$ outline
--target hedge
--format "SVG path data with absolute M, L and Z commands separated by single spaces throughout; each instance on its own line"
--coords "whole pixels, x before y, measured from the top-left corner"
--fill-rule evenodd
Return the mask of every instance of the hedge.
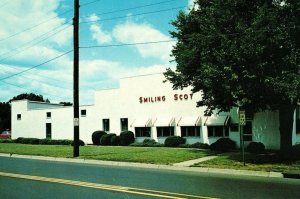
M 130 131 L 124 131 L 120 133 L 120 145 L 123 146 L 127 146 L 133 143 L 134 143 L 135 139 L 134 137 L 134 133 Z
M 246 151 L 250 153 L 257 154 L 266 152 L 265 151 L 265 145 L 263 143 L 259 142 L 251 142 L 251 144 L 250 142 L 246 148 Z
M 111 138 L 114 136 L 116 136 L 116 134 L 111 133 L 109 134 L 103 135 L 100 140 L 100 145 L 108 146 L 111 145 Z
M 223 152 L 231 151 L 236 149 L 236 143 L 232 140 L 228 138 L 221 138 L 215 142 L 214 143 L 210 145 L 210 149 L 214 151 L 218 151 Z
M 185 140 L 186 142 L 185 138 L 183 138 L 179 136 L 169 136 L 171 137 L 167 137 L 165 141 L 165 146 L 168 147 L 177 147 L 182 144 L 185 144 Z
M 104 131 L 95 131 L 94 133 L 93 131 L 92 138 L 93 145 L 100 145 L 100 140 L 102 136 L 108 134 Z

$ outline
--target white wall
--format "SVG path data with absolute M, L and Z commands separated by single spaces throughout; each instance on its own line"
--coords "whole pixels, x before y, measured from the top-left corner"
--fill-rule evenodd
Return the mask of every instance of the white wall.
M 121 129 L 120 122 L 120 118 L 128 118 L 128 129 L 134 132 L 134 126 L 130 125 L 138 118 L 152 119 L 154 121 L 159 118 L 175 118 L 175 135 L 180 135 L 180 126 L 177 125 L 180 118 L 191 117 L 202 117 L 200 137 L 187 137 L 187 143 L 201 142 L 210 144 L 216 141 L 220 137 L 208 137 L 207 128 L 204 124 L 204 115 L 205 107 L 196 108 L 196 104 L 201 98 L 201 93 L 196 93 L 191 96 L 191 88 L 186 88 L 182 90 L 173 90 L 172 85 L 168 82 L 163 84 L 164 78 L 163 74 L 156 74 L 125 78 L 120 80 L 120 88 L 96 91 L 95 96 L 95 105 L 87 106 L 81 106 L 79 110 L 86 109 L 86 116 L 80 116 L 80 138 L 87 143 L 92 143 L 91 136 L 94 131 L 99 130 L 103 130 L 102 119 L 110 119 L 110 133 L 120 134 Z M 12 138 L 23 137 L 29 137 L 46 138 L 46 123 L 52 123 L 52 139 L 73 139 L 73 107 L 63 107 L 60 105 L 30 102 L 26 100 L 22 100 L 12 102 Z M 279 130 L 278 113 L 274 112 L 263 112 L 254 115 L 253 124 L 253 141 L 259 141 L 264 143 L 267 148 L 279 148 Z M 220 115 L 230 115 L 232 123 L 238 123 L 238 109 L 234 109 L 228 113 L 220 113 Z M 163 143 L 165 139 L 164 137 L 157 138 L 155 123 L 152 127 L 151 138 Z M 235 141 L 239 146 L 240 138 L 239 132 L 230 132 L 229 137 Z M 293 143 L 300 141 L 300 135 L 296 135 L 294 131 L 294 135 Z M 46 112 L 51 112 L 52 116 L 51 119 L 46 119 Z M 17 120 L 17 114 L 22 114 L 22 120 Z M 138 138 L 139 142 L 144 138 Z M 148 98 L 148 102 L 143 101 Z M 159 102 L 158 98 L 162 99 Z

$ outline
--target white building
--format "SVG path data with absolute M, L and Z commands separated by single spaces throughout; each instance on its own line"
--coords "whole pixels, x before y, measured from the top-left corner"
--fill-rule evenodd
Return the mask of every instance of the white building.
M 172 85 L 168 82 L 163 84 L 164 78 L 163 74 L 154 74 L 120 79 L 120 88 L 104 90 L 100 90 L 95 93 L 95 104 L 90 106 L 80 106 L 80 138 L 86 143 L 92 143 L 91 136 L 94 131 L 99 130 L 103 130 L 107 132 L 119 134 L 124 130 L 129 130 L 135 133 L 136 141 L 140 142 L 146 138 L 151 138 L 163 143 L 166 137 L 173 135 L 185 137 L 188 143 L 193 143 L 198 142 L 211 144 L 221 137 L 228 137 L 235 141 L 239 146 L 240 138 L 238 123 L 238 114 L 237 109 L 233 110 L 229 113 L 222 113 L 208 117 L 204 116 L 205 107 L 196 108 L 196 103 L 201 97 L 200 93 L 192 94 L 189 87 L 183 90 L 173 90 Z M 61 105 L 21 100 L 12 102 L 12 138 L 27 137 L 61 139 L 73 139 L 73 107 L 65 107 Z M 278 114 L 277 112 L 266 112 L 262 113 L 258 113 L 248 120 L 244 129 L 246 134 L 245 138 L 248 142 L 251 141 L 263 142 L 267 148 L 278 149 L 280 145 Z M 296 122 L 294 122 L 293 139 L 293 144 L 300 141 L 300 134 L 296 134 Z M 294 118 L 300 118 L 298 111 Z

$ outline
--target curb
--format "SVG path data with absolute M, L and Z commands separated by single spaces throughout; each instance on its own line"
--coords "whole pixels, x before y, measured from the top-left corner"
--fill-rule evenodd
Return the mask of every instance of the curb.
M 283 173 L 277 172 L 252 171 L 248 170 L 221 169 L 216 168 L 194 167 L 179 166 L 169 165 L 160 165 L 140 163 L 126 162 L 107 161 L 99 160 L 82 159 L 76 158 L 61 158 L 41 156 L 23 155 L 12 154 L 8 154 L 0 153 L 0 157 L 5 157 L 25 159 L 52 161 L 72 163 L 89 164 L 100 165 L 111 166 L 130 167 L 148 169 L 158 169 L 162 170 L 181 171 L 193 172 L 206 173 L 223 174 L 228 175 L 235 175 L 250 176 L 263 177 L 282 178 L 287 177 Z M 298 171 L 298 176 L 300 179 L 300 174 Z

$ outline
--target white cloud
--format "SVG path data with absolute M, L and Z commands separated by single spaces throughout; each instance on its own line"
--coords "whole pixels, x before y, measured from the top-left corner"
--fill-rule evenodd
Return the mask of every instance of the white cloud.
M 66 21 L 65 19 L 58 17 L 55 11 L 59 5 L 59 1 L 55 0 L 40 1 L 32 0 L 13 0 L 8 3 L 3 9 L 0 9 L 1 27 L 6 27 L 0 29 L 0 39 L 6 39 L 1 43 L 5 43 L 5 46 L 11 49 L 19 45 L 40 37 L 41 39 L 67 26 L 65 23 Z M 68 29 L 48 39 L 43 43 L 47 44 L 64 45 L 71 39 L 72 35 L 71 33 L 72 29 Z M 41 36 L 47 32 L 49 32 L 57 27 L 55 31 L 41 37 Z M 11 38 L 6 38 L 19 32 L 23 32 L 20 34 L 18 34 Z M 29 28 L 34 26 L 37 26 L 31 29 Z
M 112 40 L 112 39 L 111 35 L 107 32 L 104 31 L 100 25 L 96 24 L 93 24 L 90 26 L 90 30 L 92 34 L 92 38 L 97 41 L 98 44 L 110 43 Z
M 198 4 L 195 5 L 196 0 L 189 0 L 188 3 L 189 10 L 190 9 L 195 8 L 197 10 L 199 8 Z
M 148 24 L 144 23 L 142 24 L 138 24 L 134 22 L 131 22 L 127 22 L 116 26 L 113 31 L 113 35 L 119 42 L 124 43 L 139 43 L 157 41 L 165 41 L 172 39 L 166 35 L 165 35 L 158 30 L 154 28 Z M 159 58 L 165 61 L 169 61 L 173 43 L 171 42 L 164 43 L 160 43 L 143 45 L 136 45 L 134 46 L 138 51 L 142 57 L 146 58 L 150 57 Z
M 89 28 L 92 35 L 92 39 L 96 41 L 98 44 L 102 44 L 109 43 L 112 41 L 112 37 L 109 32 L 103 30 L 102 26 L 96 21 L 100 19 L 96 14 L 91 14 L 87 19 L 87 20 L 92 22 L 92 23 Z

